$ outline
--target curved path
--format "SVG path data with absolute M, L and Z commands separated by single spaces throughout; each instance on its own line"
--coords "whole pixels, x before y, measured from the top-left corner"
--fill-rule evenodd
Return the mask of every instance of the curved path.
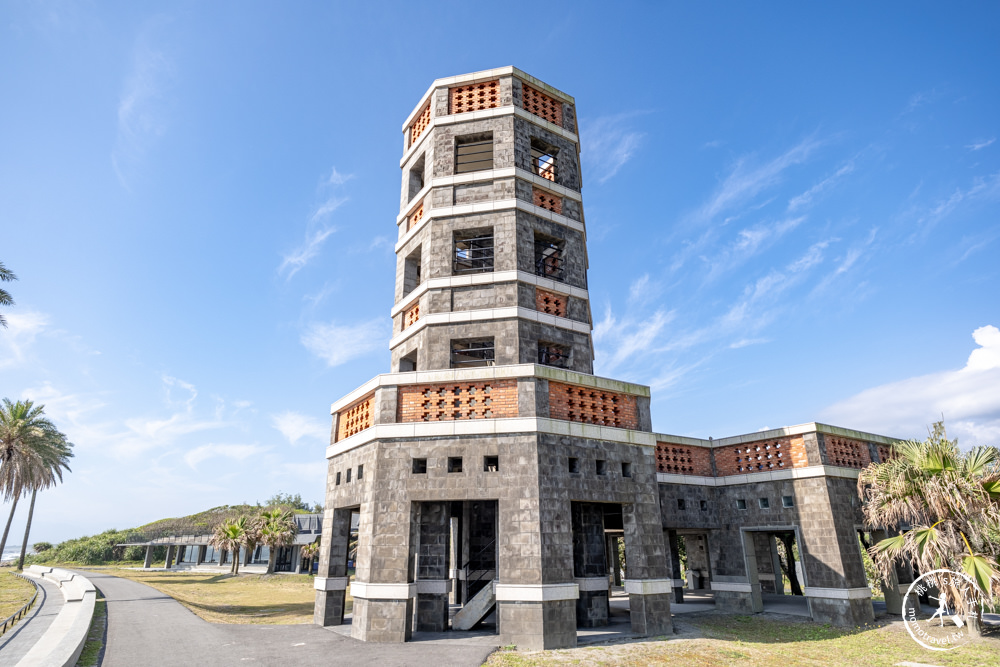
M 0 665 L 15 665 L 30 651 L 45 632 L 62 609 L 64 602 L 64 597 L 58 585 L 49 580 L 41 578 L 32 578 L 39 585 L 38 598 L 35 605 L 24 618 L 0 638 Z
M 420 641 L 403 644 L 374 644 L 361 642 L 313 625 L 235 625 L 213 624 L 201 619 L 170 597 L 144 584 L 95 572 L 86 572 L 87 576 L 107 599 L 108 620 L 106 649 L 102 667 L 132 667 L 141 663 L 163 667 L 174 665 L 286 665 L 304 666 L 337 664 L 394 666 L 425 665 L 481 665 L 492 648 L 445 640 Z

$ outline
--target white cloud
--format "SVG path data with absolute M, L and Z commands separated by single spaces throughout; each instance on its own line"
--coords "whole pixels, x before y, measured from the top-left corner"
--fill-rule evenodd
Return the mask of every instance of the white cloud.
M 991 138 L 987 140 L 979 140 L 975 141 L 971 144 L 965 147 L 971 151 L 977 151 L 987 147 L 993 144 L 996 140 L 996 138 Z
M 311 352 L 325 361 L 331 368 L 343 364 L 376 350 L 387 349 L 388 345 L 389 331 L 388 323 L 382 318 L 377 318 L 353 325 L 339 325 L 333 322 L 325 324 L 321 323 L 312 323 L 300 338 L 303 345 Z
M 286 278 L 290 279 L 313 258 L 318 255 L 326 239 L 338 230 L 332 226 L 323 229 L 319 229 L 307 237 L 304 244 L 292 252 L 283 256 L 283 260 L 278 270 L 279 274 L 288 272 Z
M 348 201 L 348 197 L 328 197 L 316 210 L 313 214 L 310 219 L 311 222 L 316 222 L 330 215 Z
M 304 437 L 308 439 L 328 440 L 330 432 L 330 425 L 314 417 L 291 411 L 285 411 L 271 416 L 272 425 L 285 436 L 292 445 Z
M 854 171 L 855 167 L 854 161 L 852 160 L 842 166 L 832 175 L 826 178 L 799 195 L 791 199 L 788 204 L 787 211 L 792 212 L 798 209 L 811 204 L 814 198 L 830 187 L 838 180 Z
M 814 295 L 824 291 L 835 281 L 850 271 L 869 251 L 872 247 L 876 238 L 877 232 L 877 228 L 873 228 L 865 239 L 850 247 L 843 257 L 840 260 L 835 269 L 822 280 L 813 291 Z
M 339 173 L 335 166 L 333 167 L 330 175 L 327 181 L 328 185 L 338 186 L 343 184 L 354 177 L 353 174 L 343 174 Z
M 633 112 L 609 116 L 600 117 L 585 125 L 582 131 L 583 136 L 581 142 L 584 147 L 583 158 L 599 183 L 603 184 L 615 176 L 618 172 L 634 155 L 639 149 L 645 134 L 629 129 L 628 120 L 638 114 Z
M 198 464 L 210 458 L 223 457 L 238 461 L 242 461 L 252 456 L 264 453 L 269 448 L 256 445 L 232 444 L 206 444 L 191 449 L 183 457 L 185 462 L 192 468 L 197 468 Z
M 789 232 L 795 229 L 805 220 L 805 215 L 800 217 L 785 219 L 770 223 L 762 223 L 739 231 L 734 241 L 714 258 L 708 260 L 710 268 L 705 280 L 709 282 L 717 278 L 724 273 L 739 267 L 748 260 L 771 246 Z
M 821 413 L 821 418 L 828 422 L 897 437 L 924 438 L 929 425 L 944 417 L 950 437 L 958 437 L 961 444 L 968 446 L 976 444 L 997 444 L 1000 436 L 1000 330 L 990 325 L 976 329 L 972 336 L 979 347 L 973 350 L 964 368 L 910 378 L 868 389 L 829 407 Z
M 920 215 L 915 226 L 917 230 L 911 238 L 913 240 L 919 237 L 925 238 L 936 225 L 951 215 L 962 206 L 981 199 L 1000 196 L 1000 172 L 984 177 L 977 177 L 968 189 L 957 188 L 949 197 L 940 200 Z
M 43 313 L 32 311 L 16 311 L 4 314 L 8 324 L 8 329 L 0 331 L 0 368 L 18 366 L 26 362 L 30 357 L 30 351 L 37 336 L 46 330 L 49 323 L 49 317 Z

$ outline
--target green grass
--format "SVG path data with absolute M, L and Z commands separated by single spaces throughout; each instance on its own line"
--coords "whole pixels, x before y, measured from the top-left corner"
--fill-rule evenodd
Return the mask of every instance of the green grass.
M 751 667 L 813 665 L 856 665 L 860 667 L 890 667 L 902 661 L 908 661 L 960 667 L 995 667 L 1000 661 L 1000 640 L 994 638 L 977 640 L 950 652 L 928 651 L 912 641 L 900 622 L 852 629 L 842 629 L 810 622 L 754 616 L 724 615 L 710 612 L 673 617 L 679 633 L 672 637 L 551 651 L 527 652 L 500 650 L 491 655 L 486 664 L 490 667 L 528 667 L 558 665 L 612 665 L 633 666 L 682 664 L 688 667 L 735 665 Z
M 98 667 L 100 655 L 104 646 L 105 634 L 107 623 L 107 605 L 102 593 L 98 590 L 94 614 L 86 642 L 77 663 L 77 667 Z
M 34 586 L 29 582 L 16 576 L 11 572 L 0 572 L 0 621 L 13 614 L 32 598 L 35 592 Z

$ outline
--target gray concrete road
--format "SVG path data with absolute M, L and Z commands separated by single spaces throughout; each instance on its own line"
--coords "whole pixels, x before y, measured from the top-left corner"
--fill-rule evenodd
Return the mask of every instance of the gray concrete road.
M 492 650 L 491 646 L 439 639 L 398 644 L 368 644 L 313 625 L 228 625 L 207 623 L 170 597 L 144 584 L 95 572 L 89 571 L 84 574 L 102 591 L 107 601 L 108 621 L 106 650 L 102 667 L 131 667 L 148 664 L 158 667 L 201 665 L 273 665 L 302 667 L 317 665 L 377 665 L 386 667 L 430 665 L 441 667 L 481 665 Z

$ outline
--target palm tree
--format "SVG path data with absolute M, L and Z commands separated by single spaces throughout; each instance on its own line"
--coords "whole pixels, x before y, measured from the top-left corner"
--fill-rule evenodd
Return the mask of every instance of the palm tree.
M 306 568 L 307 573 L 311 573 L 313 563 L 319 552 L 320 544 L 320 537 L 314 542 L 303 546 L 300 553 L 300 557 L 309 564 Z
M 0 264 L 0 282 L 10 282 L 18 279 L 16 275 L 5 267 L 1 261 Z M 7 306 L 14 305 L 14 302 L 11 296 L 6 290 L 0 289 L 0 305 Z M 0 317 L 0 326 L 7 329 L 7 323 L 1 314 Z
M 11 524 L 19 498 L 30 490 L 47 487 L 55 483 L 55 478 L 62 479 L 62 467 L 67 467 L 64 462 L 73 454 L 68 450 L 72 446 L 44 415 L 44 406 L 34 406 L 31 401 L 11 401 L 5 398 L 0 406 L 0 495 L 5 500 L 12 501 L 12 508 L 0 544 L 0 554 L 5 546 Z
M 230 570 L 234 574 L 238 574 L 240 555 L 240 548 L 243 543 L 245 533 L 246 517 L 225 521 L 217 526 L 209 542 L 212 546 L 222 550 L 228 551 L 233 554 L 233 563 Z
M 35 451 L 36 456 L 29 466 L 27 475 L 28 485 L 32 493 L 28 516 L 21 548 L 18 566 L 19 571 L 23 569 L 33 516 L 33 512 L 38 491 L 53 486 L 62 480 L 62 469 L 69 471 L 68 459 L 73 457 L 72 449 L 73 445 L 67 441 L 65 435 L 56 431 L 49 434 L 46 443 L 47 447 L 36 446 Z
M 278 548 L 291 545 L 294 541 L 298 531 L 297 525 L 292 511 L 281 507 L 277 507 L 272 509 L 263 511 L 258 518 L 258 522 L 260 534 L 260 543 L 269 547 L 268 564 L 266 574 L 272 574 L 274 570 Z
M 882 540 L 868 550 L 882 578 L 890 580 L 896 563 L 908 562 L 922 572 L 944 569 L 965 573 L 976 583 L 983 601 L 995 602 L 1000 595 L 1000 567 L 997 562 L 1000 543 L 1000 453 L 996 447 L 976 447 L 963 454 L 958 450 L 957 441 L 948 441 L 942 424 L 937 424 L 931 437 L 922 442 L 910 441 L 895 444 L 893 457 L 884 463 L 871 465 L 860 473 L 858 484 L 866 525 L 873 529 L 904 528 L 900 534 Z M 981 606 L 966 600 L 946 577 L 936 582 L 942 594 L 958 612 L 969 618 L 974 629 L 981 627 Z

